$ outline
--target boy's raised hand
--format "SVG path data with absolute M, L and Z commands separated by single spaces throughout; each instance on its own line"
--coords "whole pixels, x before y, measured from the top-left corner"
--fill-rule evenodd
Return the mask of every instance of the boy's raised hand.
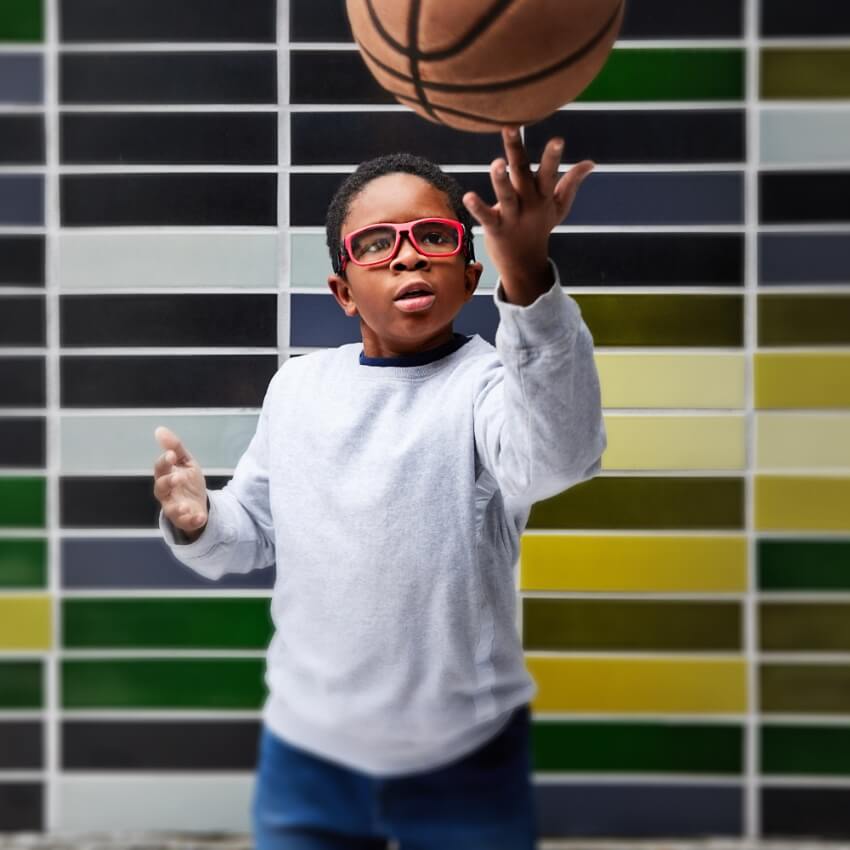
M 490 175 L 497 202 L 491 207 L 474 192 L 466 192 L 463 199 L 465 206 L 483 227 L 487 250 L 499 273 L 508 302 L 528 305 L 552 285 L 553 280 L 548 261 L 548 244 L 550 231 L 568 215 L 581 182 L 595 168 L 592 161 L 583 159 L 558 179 L 558 169 L 563 149 L 563 139 L 556 137 L 549 140 L 545 147 L 538 170 L 533 173 L 518 129 L 505 127 L 502 134 L 507 160 L 498 157 L 490 165 Z
M 201 468 L 170 429 L 160 425 L 153 433 L 164 451 L 154 464 L 154 495 L 160 503 L 167 519 L 194 540 L 202 533 L 207 521 L 207 494 L 205 480 Z

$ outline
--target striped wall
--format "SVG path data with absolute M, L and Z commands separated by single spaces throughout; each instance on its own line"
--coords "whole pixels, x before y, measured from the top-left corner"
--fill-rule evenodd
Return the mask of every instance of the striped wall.
M 150 477 L 156 424 L 167 424 L 185 438 L 217 488 L 225 483 L 252 433 L 267 380 L 287 357 L 358 340 L 358 324 L 343 315 L 327 289 L 322 227 L 329 194 L 360 160 L 395 148 L 424 153 L 488 196 L 486 165 L 498 151 L 498 137 L 461 134 L 428 124 L 389 100 L 369 77 L 351 44 L 338 0 L 38 0 L 0 2 L 0 830 L 246 829 L 257 740 L 272 571 L 208 582 L 171 559 L 157 535 Z M 552 251 L 595 336 L 610 441 L 602 476 L 533 507 L 518 566 L 522 637 L 539 690 L 532 736 L 542 836 L 850 838 L 850 8 L 844 0 L 631 0 L 620 40 L 604 71 L 575 104 L 525 132 L 533 154 L 553 132 L 565 135 L 567 159 L 597 161 L 568 221 L 552 238 Z M 495 339 L 490 265 L 480 290 L 459 316 L 455 329 Z

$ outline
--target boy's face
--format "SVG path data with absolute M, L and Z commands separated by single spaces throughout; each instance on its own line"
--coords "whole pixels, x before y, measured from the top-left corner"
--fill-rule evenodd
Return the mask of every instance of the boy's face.
M 363 268 L 350 262 L 345 266 L 345 276 L 331 275 L 327 282 L 336 299 L 348 316 L 359 315 L 365 355 L 369 357 L 390 357 L 434 348 L 452 339 L 454 318 L 476 289 L 482 269 L 480 262 L 467 265 L 463 252 L 447 257 L 429 257 L 419 253 L 405 234 L 396 254 L 387 264 Z M 457 218 L 445 194 L 420 177 L 405 173 L 392 173 L 372 180 L 354 197 L 342 226 L 341 238 L 353 231 L 371 224 L 386 222 L 399 223 L 428 217 Z M 434 299 L 428 309 L 406 313 L 394 299 L 400 287 L 414 283 L 426 283 L 434 292 Z

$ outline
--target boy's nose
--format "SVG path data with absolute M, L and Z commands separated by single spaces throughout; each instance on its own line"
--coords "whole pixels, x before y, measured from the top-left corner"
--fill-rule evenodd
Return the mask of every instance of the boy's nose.
M 428 257 L 418 252 L 409 237 L 409 234 L 403 233 L 401 236 L 398 251 L 390 266 L 395 270 L 402 271 L 413 269 L 419 269 L 427 267 L 429 263 Z

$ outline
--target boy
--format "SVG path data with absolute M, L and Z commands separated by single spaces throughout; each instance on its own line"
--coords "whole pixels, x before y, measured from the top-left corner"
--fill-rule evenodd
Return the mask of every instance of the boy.
M 359 316 L 363 341 L 287 361 L 270 382 L 254 437 L 225 489 L 207 493 L 201 470 L 174 434 L 162 427 L 155 434 L 165 452 L 156 463 L 154 493 L 161 502 L 160 527 L 176 558 L 209 578 L 278 564 L 271 609 L 276 632 L 268 649 L 266 675 L 268 689 L 253 811 L 257 850 L 385 849 L 390 839 L 402 850 L 527 850 L 534 846 L 535 828 L 530 777 L 529 701 L 534 694 L 515 623 L 514 565 L 531 505 L 597 473 L 606 443 L 591 338 L 575 302 L 564 293 L 548 253 L 549 232 L 565 217 L 592 162 L 578 163 L 558 181 L 562 140 L 551 139 L 534 174 L 517 130 L 503 129 L 506 158 L 493 161 L 490 172 L 497 200 L 492 208 L 425 160 L 400 154 L 366 162 L 342 184 L 329 209 L 327 232 L 334 269 L 328 284 L 346 315 Z M 476 290 L 482 267 L 473 259 L 470 212 L 482 224 L 488 251 L 501 277 L 493 297 L 501 317 L 494 348 L 482 338 L 452 333 L 452 320 Z

